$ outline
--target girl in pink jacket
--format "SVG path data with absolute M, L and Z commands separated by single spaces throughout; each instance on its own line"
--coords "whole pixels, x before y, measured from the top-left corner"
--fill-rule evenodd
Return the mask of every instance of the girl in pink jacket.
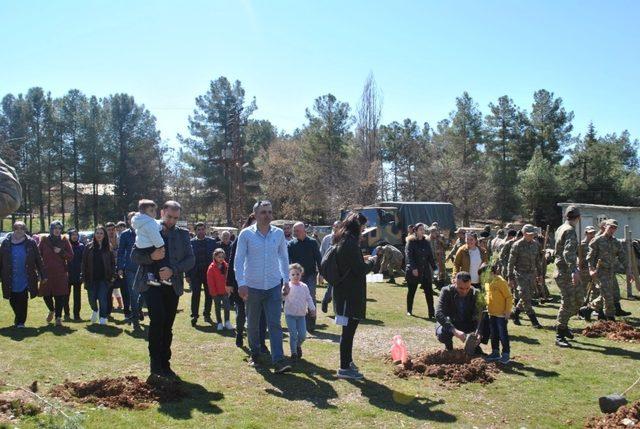
M 306 337 L 306 322 L 305 317 L 308 311 L 312 317 L 315 317 L 316 309 L 307 285 L 300 280 L 304 271 L 302 266 L 298 263 L 290 265 L 289 270 L 290 279 L 289 284 L 289 293 L 284 298 L 285 303 L 284 308 L 286 322 L 289 332 L 291 355 L 292 360 L 296 360 L 302 358 L 302 351 L 301 346 Z

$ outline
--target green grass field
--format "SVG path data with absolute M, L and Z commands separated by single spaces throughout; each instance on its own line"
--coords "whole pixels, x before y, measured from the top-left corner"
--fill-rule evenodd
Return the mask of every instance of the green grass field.
M 305 343 L 305 361 L 297 365 L 293 373 L 276 375 L 266 370 L 257 371 L 246 366 L 246 352 L 235 347 L 231 334 L 220 335 L 210 326 L 191 327 L 189 319 L 189 292 L 182 296 L 174 330 L 172 365 L 190 391 L 190 398 L 178 403 L 164 404 L 140 411 L 99 409 L 88 406 L 78 408 L 84 415 L 83 426 L 87 428 L 158 428 L 181 427 L 198 428 L 349 427 L 397 428 L 453 426 L 458 427 L 511 427 L 518 428 L 581 427 L 589 416 L 598 415 L 597 397 L 621 391 L 636 378 L 639 370 L 640 345 L 577 336 L 572 349 L 555 348 L 553 325 L 559 302 L 554 284 L 555 302 L 537 308 L 544 330 L 532 330 L 525 316 L 523 327 L 510 326 L 514 362 L 489 385 L 469 384 L 450 388 L 431 378 L 402 380 L 394 376 L 384 358 L 394 334 L 401 334 L 412 352 L 439 347 L 434 336 L 434 323 L 426 319 L 426 305 L 421 296 L 416 296 L 415 317 L 405 316 L 405 287 L 386 284 L 369 285 L 368 320 L 357 331 L 354 358 L 367 379 L 360 382 L 349 382 L 336 379 L 339 333 L 331 318 L 319 312 L 319 331 Z M 81 380 L 128 375 L 148 376 L 147 344 L 144 339 L 132 335 L 131 327 L 121 324 L 122 314 L 115 314 L 116 322 L 106 327 L 90 326 L 86 323 L 67 323 L 65 327 L 45 326 L 46 309 L 41 299 L 31 300 L 27 329 L 18 331 L 11 327 L 13 316 L 7 300 L 0 303 L 0 380 L 23 387 L 38 379 L 41 393 L 66 380 Z M 52 422 L 41 416 L 21 420 L 19 427 L 52 427 Z M 639 325 L 640 302 L 623 300 L 623 306 L 635 314 L 627 320 Z M 89 319 L 90 307 L 83 301 L 83 318 Z M 573 328 L 583 328 L 586 322 L 573 320 Z M 629 394 L 631 400 L 640 399 L 640 391 Z

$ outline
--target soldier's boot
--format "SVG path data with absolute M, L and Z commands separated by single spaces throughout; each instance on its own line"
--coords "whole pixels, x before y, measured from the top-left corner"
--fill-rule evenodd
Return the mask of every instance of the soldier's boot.
M 608 316 L 607 315 L 606 320 L 611 321 L 616 321 L 616 318 L 613 316 Z
M 395 279 L 393 276 L 391 276 L 388 281 L 389 284 L 396 284 Z
M 568 327 L 564 329 L 564 336 L 569 339 L 574 339 L 574 335 Z
M 598 320 L 607 320 L 607 317 L 605 315 L 603 310 L 602 309 L 597 311 L 598 315 Z
M 633 313 L 626 311 L 624 311 L 621 307 L 621 303 L 619 302 L 615 304 L 615 316 L 629 316 Z
M 531 322 L 533 328 L 538 329 L 539 329 L 543 328 L 541 324 L 539 322 L 535 313 L 533 312 L 531 313 L 529 313 L 528 316 Z
M 563 328 L 557 327 L 556 330 L 557 331 L 556 336 L 555 342 L 556 346 L 565 348 L 570 347 L 571 347 L 571 345 L 567 340 L 565 336 L 567 330 Z
M 589 322 L 591 321 L 591 317 L 592 309 L 586 306 L 582 306 L 578 311 L 578 314 L 585 320 Z
M 512 313 L 511 316 L 512 319 L 514 324 L 517 325 L 521 325 L 520 317 L 521 310 L 516 308 Z

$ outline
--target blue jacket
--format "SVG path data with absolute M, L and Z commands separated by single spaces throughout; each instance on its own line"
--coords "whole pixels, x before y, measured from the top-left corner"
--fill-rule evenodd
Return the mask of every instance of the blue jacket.
M 71 242 L 71 244 L 74 256 L 68 266 L 69 278 L 69 282 L 74 284 L 81 282 L 82 276 L 82 262 L 83 254 L 85 249 L 85 245 L 80 242 L 77 243 Z
M 187 277 L 195 279 L 206 280 L 206 272 L 213 259 L 213 253 L 219 246 L 217 241 L 210 237 L 206 237 L 202 240 L 200 240 L 195 236 L 191 241 L 191 246 L 193 250 L 195 261 L 193 269 L 186 273 Z
M 125 271 L 134 272 L 138 269 L 138 265 L 131 258 L 131 253 L 135 242 L 136 234 L 132 227 L 121 233 L 120 237 L 119 246 L 117 250 L 117 270 L 121 270 Z

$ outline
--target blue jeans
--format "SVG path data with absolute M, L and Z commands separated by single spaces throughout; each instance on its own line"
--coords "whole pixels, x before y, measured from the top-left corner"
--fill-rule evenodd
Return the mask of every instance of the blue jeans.
M 130 306 L 130 310 L 133 320 L 137 322 L 139 313 L 142 307 L 143 297 L 135 288 L 135 283 L 136 271 L 125 271 L 125 281 L 127 289 L 129 294 Z
M 508 330 L 507 328 L 508 322 L 507 318 L 504 317 L 490 316 L 490 324 L 491 346 L 493 352 L 498 352 L 500 343 L 502 346 L 502 353 L 510 353 L 510 344 Z
M 289 333 L 289 340 L 290 344 L 291 354 L 297 354 L 297 348 L 301 346 L 304 341 L 306 337 L 306 321 L 305 316 L 284 315 Z
M 282 339 L 283 341 L 283 334 L 281 324 L 281 311 L 282 293 L 281 286 L 278 285 L 270 289 L 264 290 L 248 287 L 248 297 L 246 303 L 247 326 L 248 340 L 252 356 L 258 356 L 260 353 L 260 320 L 263 310 L 266 317 L 271 348 L 272 363 L 280 361 L 284 358 Z
M 108 283 L 104 280 L 100 281 L 94 281 L 88 291 L 90 307 L 91 307 L 93 311 L 99 311 L 99 316 L 102 318 L 107 318 L 109 314 L 109 302 L 111 301 L 111 297 L 109 293 L 111 289 Z

